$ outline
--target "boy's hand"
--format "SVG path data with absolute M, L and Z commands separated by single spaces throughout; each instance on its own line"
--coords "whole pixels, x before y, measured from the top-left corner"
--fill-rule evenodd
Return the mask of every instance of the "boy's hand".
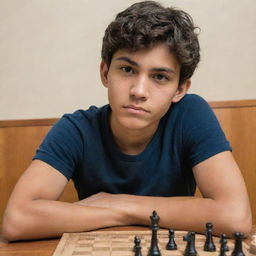
M 135 221 L 134 216 L 134 212 L 136 209 L 136 199 L 139 196 L 134 196 L 126 194 L 112 194 L 104 192 L 100 192 L 82 200 L 78 201 L 73 204 L 75 204 L 88 207 L 101 208 L 109 209 L 117 211 L 123 216 L 122 221 L 122 225 L 133 225 L 137 222 L 137 218 Z
M 73 204 L 89 207 L 111 209 L 120 213 L 122 217 L 122 225 L 137 225 L 135 224 L 144 225 L 149 225 L 149 218 L 146 216 L 149 216 L 155 208 L 151 203 L 151 197 L 140 196 L 125 194 L 112 194 L 104 192 L 100 192 L 82 200 L 78 201 Z M 143 206 L 144 203 L 144 208 Z
M 112 194 L 104 192 L 100 192 L 89 197 L 76 202 L 74 203 L 76 204 L 84 206 L 94 207 L 107 208 L 123 210 L 127 209 L 128 207 L 129 200 L 128 199 L 129 196 L 127 194 L 127 196 L 123 194 Z

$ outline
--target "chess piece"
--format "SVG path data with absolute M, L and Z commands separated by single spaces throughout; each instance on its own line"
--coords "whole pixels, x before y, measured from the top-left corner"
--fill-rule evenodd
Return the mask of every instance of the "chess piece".
M 243 254 L 242 242 L 244 238 L 244 233 L 240 232 L 235 232 L 233 236 L 234 236 L 235 242 L 234 250 L 233 251 L 231 255 L 232 256 L 245 256 L 244 252 Z
M 223 245 L 221 244 L 219 256 L 227 256 L 226 253 L 225 249 L 221 246 Z
M 220 244 L 221 244 L 220 248 L 220 252 L 219 256 L 226 256 L 226 251 L 230 250 L 229 249 L 227 246 L 227 239 L 225 234 L 223 234 L 221 235 Z
M 196 256 L 197 254 L 197 252 L 195 246 L 195 232 L 188 232 L 186 236 L 183 237 L 183 240 L 188 242 L 187 243 L 184 253 L 184 256 Z
M 175 233 L 173 229 L 169 229 L 169 240 L 166 246 L 166 250 L 177 250 L 177 245 L 174 239 L 174 233 Z
M 222 246 L 222 243 L 224 243 L 223 247 L 224 245 L 224 248 L 222 248 L 226 251 L 229 251 L 229 248 L 227 244 L 227 238 L 226 234 L 221 234 L 220 241 L 219 241 Z
M 148 256 L 161 256 L 161 253 L 158 247 L 157 231 L 159 228 L 159 222 L 160 218 L 157 214 L 156 211 L 153 211 L 152 216 L 150 216 L 151 221 L 151 225 L 150 227 L 152 231 L 151 242 L 150 248 L 148 254 Z
M 133 255 L 138 256 L 142 256 L 141 249 L 141 245 L 140 247 L 141 242 L 140 238 L 139 238 L 135 236 L 134 241 L 135 246 L 134 244 L 134 250 L 135 254 Z
M 207 223 L 206 224 L 206 231 L 205 236 L 206 234 L 206 240 L 204 246 L 204 251 L 208 251 L 211 252 L 216 251 L 216 248 L 213 242 L 212 234 L 213 230 L 213 224 L 209 222 Z

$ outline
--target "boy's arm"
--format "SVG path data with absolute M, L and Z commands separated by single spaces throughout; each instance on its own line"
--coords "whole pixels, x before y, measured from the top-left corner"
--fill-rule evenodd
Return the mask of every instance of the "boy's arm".
M 242 231 L 248 234 L 251 228 L 251 211 L 247 193 L 243 178 L 238 167 L 229 151 L 218 154 L 200 163 L 193 168 L 194 175 L 198 186 L 204 198 L 188 197 L 158 197 L 136 196 L 121 194 L 123 195 L 114 195 L 103 193 L 98 194 L 84 200 L 77 202 L 82 205 L 98 207 L 105 207 L 125 211 L 129 217 L 127 220 L 130 224 L 149 224 L 149 217 L 154 209 L 161 218 L 160 223 L 162 227 L 183 230 L 190 230 L 198 232 L 204 232 L 206 222 L 213 222 L 214 226 L 214 234 L 226 233 L 230 237 L 234 231 Z
M 120 217 L 125 215 L 116 209 L 105 209 L 93 207 L 84 207 L 76 204 L 57 201 L 64 189 L 67 183 L 66 177 L 49 165 L 39 160 L 34 160 L 27 170 L 23 174 L 16 185 L 9 200 L 3 219 L 3 235 L 8 240 L 34 239 L 59 236 L 65 232 L 76 232 L 90 230 L 103 227 L 123 224 Z

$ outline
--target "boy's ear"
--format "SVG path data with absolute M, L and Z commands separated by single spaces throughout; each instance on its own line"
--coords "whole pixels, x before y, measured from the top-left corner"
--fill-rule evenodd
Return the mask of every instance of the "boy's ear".
M 102 83 L 105 87 L 108 87 L 108 69 L 109 71 L 107 64 L 103 61 L 101 61 L 100 66 L 100 75 Z
M 173 103 L 177 103 L 178 102 L 184 97 L 189 89 L 191 84 L 191 80 L 190 79 L 186 80 L 183 84 L 179 85 L 179 86 L 172 100 Z

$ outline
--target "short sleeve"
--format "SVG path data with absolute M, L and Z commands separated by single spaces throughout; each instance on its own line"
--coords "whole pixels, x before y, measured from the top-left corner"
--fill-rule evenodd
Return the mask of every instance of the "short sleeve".
M 192 167 L 201 162 L 219 153 L 226 151 L 231 151 L 231 148 L 219 123 L 217 118 L 208 103 L 203 99 L 196 95 L 191 96 L 184 112 L 183 121 L 183 131 L 182 131 L 185 150 L 189 164 Z
M 52 128 L 48 133 L 40 146 L 37 151 L 33 159 L 38 159 L 45 162 L 53 167 L 63 174 L 68 180 L 72 177 L 74 172 L 79 166 L 80 161 L 83 150 L 83 145 L 79 130 L 79 128 L 76 124 L 76 122 L 72 119 L 70 115 L 64 115 Z

